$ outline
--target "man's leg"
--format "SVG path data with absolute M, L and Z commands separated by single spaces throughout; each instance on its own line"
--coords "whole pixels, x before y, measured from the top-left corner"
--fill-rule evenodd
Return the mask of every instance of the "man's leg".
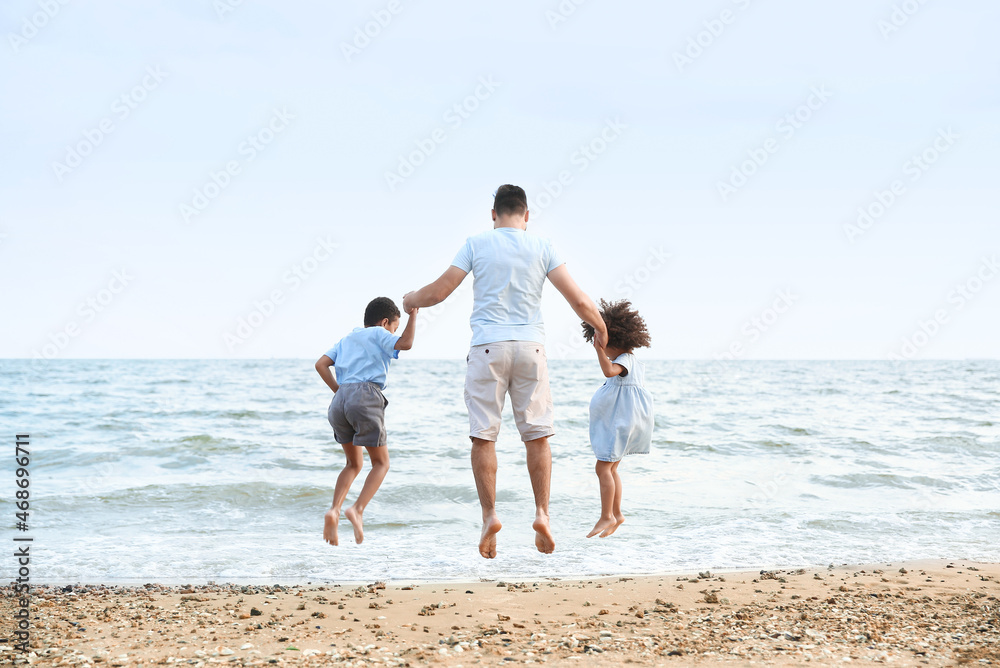
M 548 437 L 544 437 L 525 442 L 528 468 L 535 500 L 536 517 L 532 526 L 536 533 L 535 541 L 536 547 L 540 552 L 548 554 L 554 551 L 555 543 L 550 529 L 549 514 L 549 499 L 551 475 L 551 454 Z
M 324 540 L 333 545 L 339 545 L 339 540 L 337 532 L 341 508 L 352 484 L 362 469 L 363 461 L 362 449 L 352 444 L 342 444 L 347 460 L 345 466 L 338 477 L 331 507 L 324 516 Z
M 512 408 L 519 432 L 526 445 L 527 463 L 535 499 L 536 517 L 532 526 L 536 533 L 535 541 L 536 547 L 542 553 L 552 553 L 555 547 L 549 524 L 549 496 L 551 472 L 551 457 L 549 438 L 553 433 L 553 405 L 549 384 L 546 358 L 543 345 L 531 342 L 518 342 L 518 352 L 509 388 Z
M 472 346 L 469 353 L 465 389 L 465 398 L 470 420 L 470 436 L 472 443 L 471 462 L 482 511 L 483 525 L 478 551 L 485 558 L 496 558 L 496 535 L 502 527 L 495 509 L 497 461 L 495 443 L 500 427 L 502 410 L 506 394 L 510 349 L 508 341 Z
M 496 535 L 502 527 L 495 510 L 497 461 L 495 446 L 495 442 L 473 437 L 471 459 L 473 471 L 482 511 L 483 525 L 479 547 L 480 554 L 485 558 L 495 558 L 497 554 L 496 545 Z
M 371 464 L 371 469 L 365 480 L 362 490 L 354 504 L 345 510 L 345 516 L 351 523 L 354 529 L 355 542 L 359 544 L 363 542 L 363 513 L 366 507 L 371 500 L 383 481 L 389 469 L 389 460 L 388 445 L 376 447 L 366 447 Z

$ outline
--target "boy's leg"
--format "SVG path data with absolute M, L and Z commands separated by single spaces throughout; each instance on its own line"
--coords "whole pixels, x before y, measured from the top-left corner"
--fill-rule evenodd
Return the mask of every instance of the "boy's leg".
M 551 533 L 549 515 L 549 504 L 551 473 L 551 454 L 548 437 L 544 437 L 525 442 L 527 464 L 536 506 L 536 516 L 532 526 L 536 533 L 535 540 L 536 547 L 540 552 L 548 554 L 554 552 L 554 539 Z
M 601 517 L 587 537 L 592 537 L 599 534 L 602 538 L 611 535 L 607 532 L 617 525 L 613 510 L 615 491 L 615 483 L 613 471 L 613 463 L 598 460 L 595 469 L 600 485 L 601 504 L 602 510 Z
M 342 444 L 346 456 L 347 462 L 338 477 L 331 507 L 324 516 L 324 540 L 329 543 L 335 545 L 339 544 L 337 529 L 342 505 L 353 482 L 361 470 L 363 462 L 363 456 L 361 448 L 352 444 Z
M 371 464 L 371 469 L 365 480 L 362 490 L 354 504 L 345 510 L 345 516 L 351 523 L 354 529 L 355 541 L 359 544 L 363 542 L 363 512 L 377 491 L 384 479 L 389 469 L 389 455 L 387 446 L 366 446 Z
M 497 461 L 495 446 L 495 442 L 477 438 L 472 438 L 472 446 L 471 461 L 476 485 L 482 512 L 483 524 L 479 549 L 480 554 L 485 558 L 495 558 L 497 554 L 496 545 L 496 535 L 502 527 L 495 510 Z

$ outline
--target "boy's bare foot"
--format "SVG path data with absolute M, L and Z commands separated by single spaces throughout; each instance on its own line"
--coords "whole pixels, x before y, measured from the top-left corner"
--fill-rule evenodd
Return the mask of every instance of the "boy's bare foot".
M 497 557 L 496 542 L 496 534 L 501 530 L 502 525 L 498 518 L 494 515 L 484 521 L 479 546 L 479 551 L 482 557 L 491 559 Z
M 536 533 L 535 544 L 538 551 L 546 554 L 550 554 L 554 552 L 554 539 L 550 530 L 548 517 L 537 517 L 532 526 Z
M 364 540 L 362 514 L 356 510 L 354 506 L 351 506 L 344 511 L 344 515 L 352 523 L 356 543 L 361 544 Z
M 338 538 L 339 510 L 335 510 L 331 508 L 324 514 L 324 529 L 323 536 L 325 541 L 333 545 L 339 545 Z
M 607 518 L 602 517 L 595 525 L 591 532 L 587 534 L 587 538 L 600 534 L 600 537 L 606 537 L 615 531 L 618 525 L 615 517 Z

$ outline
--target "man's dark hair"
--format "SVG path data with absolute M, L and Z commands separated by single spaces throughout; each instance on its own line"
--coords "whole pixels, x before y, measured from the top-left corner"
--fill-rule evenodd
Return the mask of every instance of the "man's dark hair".
M 498 217 L 509 214 L 523 215 L 527 210 L 527 200 L 525 192 L 521 187 L 508 184 L 500 186 L 496 191 L 493 209 Z
M 384 319 L 388 319 L 391 322 L 400 317 L 400 311 L 392 300 L 386 297 L 377 297 L 368 304 L 365 311 L 364 320 L 364 326 L 369 327 L 377 325 Z
M 628 300 L 622 300 L 610 303 L 601 298 L 600 303 L 600 312 L 608 330 L 608 346 L 628 351 L 637 348 L 650 346 L 651 340 L 645 322 Z M 583 322 L 582 324 L 585 341 L 593 342 L 595 331 L 590 324 Z

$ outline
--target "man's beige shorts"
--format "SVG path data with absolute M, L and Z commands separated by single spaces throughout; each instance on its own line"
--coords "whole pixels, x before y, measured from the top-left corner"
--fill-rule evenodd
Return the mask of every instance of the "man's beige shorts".
M 506 394 L 510 395 L 512 408 L 517 428 L 523 442 L 553 435 L 553 403 L 550 390 L 544 344 L 525 341 L 503 341 L 471 347 L 469 352 L 465 391 L 465 399 L 470 419 L 470 437 L 496 442 L 500 430 L 501 416 Z

